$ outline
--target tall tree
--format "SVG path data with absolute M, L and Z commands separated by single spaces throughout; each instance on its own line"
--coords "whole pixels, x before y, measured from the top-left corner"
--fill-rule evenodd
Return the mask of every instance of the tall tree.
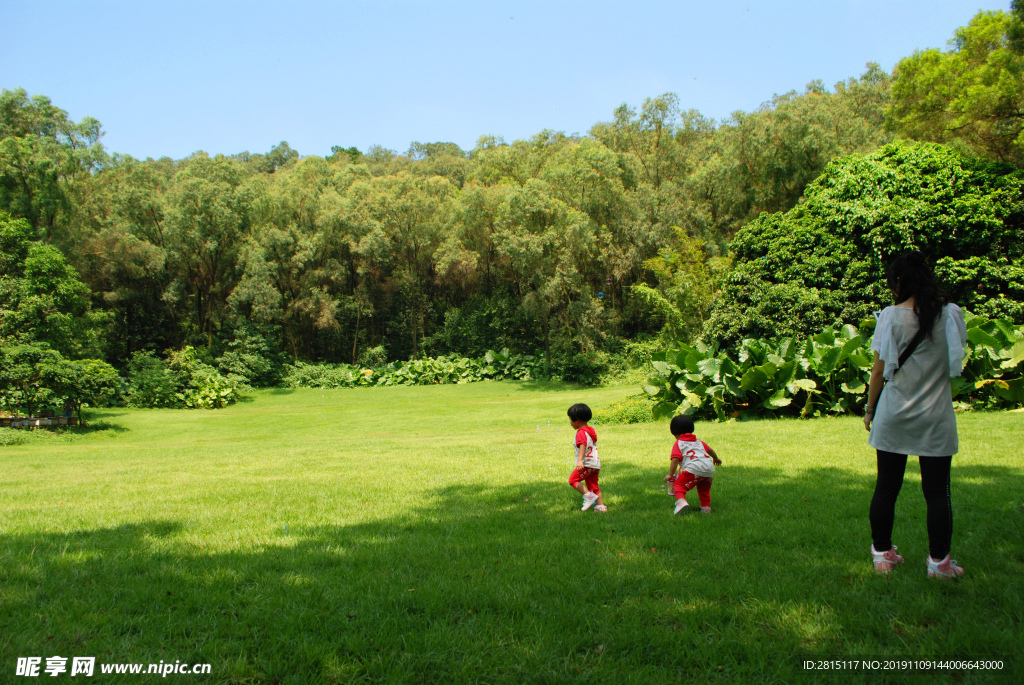
M 386 239 L 395 258 L 397 285 L 406 303 L 404 309 L 405 328 L 410 336 L 412 356 L 418 356 L 420 343 L 425 334 L 427 301 L 431 291 L 433 265 L 432 258 L 439 246 L 450 209 L 454 188 L 448 180 L 438 176 L 420 179 L 404 171 L 396 175 L 356 182 L 350 189 L 349 197 L 353 207 L 353 219 L 373 228 L 363 234 L 377 234 Z
M 244 182 L 244 172 L 240 164 L 221 156 L 210 158 L 205 155 L 196 155 L 176 174 L 173 186 L 167 195 L 166 205 L 168 248 L 168 257 L 178 272 L 184 296 L 192 300 L 191 312 L 195 335 L 202 336 L 209 346 L 223 318 L 225 301 L 234 284 L 236 260 L 239 243 L 248 226 L 248 205 L 252 199 Z
M 107 157 L 99 142 L 102 132 L 98 121 L 87 116 L 77 123 L 70 119 L 65 111 L 54 106 L 46 96 L 37 95 L 30 98 L 24 89 L 4 90 L 0 91 L 0 209 L 16 217 L 25 218 L 32 226 L 48 235 L 52 235 L 67 224 L 73 211 L 77 182 L 101 166 Z
M 897 63 L 892 91 L 892 102 L 887 112 L 890 126 L 899 133 L 918 140 L 944 143 L 987 159 L 1024 165 L 1024 53 L 1014 47 L 1021 45 L 1021 7 L 1017 4 L 1013 15 L 998 11 L 981 11 L 966 26 L 957 29 L 948 51 L 933 49 L 917 52 Z
M 866 72 L 859 78 L 836 84 L 834 92 L 828 92 L 820 82 L 811 82 L 802 95 L 792 92 L 777 96 L 753 113 L 735 113 L 707 141 L 709 149 L 691 177 L 687 181 L 687 195 L 698 203 L 695 225 L 683 225 L 695 233 L 716 233 L 730 236 L 740 227 L 763 212 L 784 211 L 796 205 L 808 184 L 821 173 L 832 158 L 857 152 L 868 152 L 887 142 L 890 136 L 884 131 L 883 109 L 888 99 L 889 77 L 877 65 L 869 64 Z
M 102 312 L 91 311 L 89 288 L 80 280 L 77 272 L 58 249 L 33 238 L 33 230 L 24 219 L 14 219 L 0 211 L 0 339 L 25 343 L 38 343 L 68 357 L 96 356 L 101 350 L 100 329 L 106 318 Z

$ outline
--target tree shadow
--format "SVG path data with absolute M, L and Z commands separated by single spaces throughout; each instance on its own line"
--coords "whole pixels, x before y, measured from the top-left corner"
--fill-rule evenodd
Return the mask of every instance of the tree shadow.
M 128 413 L 125 411 L 120 411 L 109 409 L 102 409 L 102 414 L 99 414 L 104 418 L 115 418 L 124 416 Z M 92 412 L 85 412 L 84 417 L 87 423 L 92 420 L 92 417 L 96 415 Z
M 497 382 L 514 386 L 517 391 L 528 392 L 554 392 L 577 391 L 600 389 L 602 386 L 589 386 L 565 381 L 543 380 L 504 380 L 500 381 L 480 381 L 483 382 Z
M 85 435 L 102 432 L 124 433 L 129 431 L 129 429 L 119 424 L 106 421 L 105 419 L 123 415 L 121 414 L 109 414 L 105 413 L 102 419 L 90 420 L 84 425 L 64 427 L 58 427 L 57 432 L 73 435 Z
M 102 420 L 90 421 L 85 426 L 50 426 L 19 429 L 4 428 L 6 440 L 0 446 L 26 445 L 54 440 L 67 440 L 82 436 L 104 434 L 104 433 L 117 434 L 127 433 L 129 429 L 119 424 L 111 423 Z
M 271 530 L 236 526 L 237 538 L 226 551 L 207 547 L 185 518 L 150 520 L 77 532 L 0 532 L 1 612 L 9 628 L 0 639 L 0 662 L 26 655 L 104 655 L 98 661 L 213 663 L 213 676 L 230 682 L 457 681 L 574 682 L 595 679 L 646 682 L 713 681 L 790 681 L 801 678 L 800 659 L 877 655 L 940 657 L 1015 654 L 1019 649 L 1019 597 L 1013 588 L 1024 558 L 1021 516 L 1012 521 L 999 514 L 1024 488 L 1021 470 L 993 466 L 955 468 L 953 502 L 985 502 L 987 506 L 958 512 L 956 545 L 974 562 L 969 571 L 978 581 L 940 586 L 925 579 L 923 498 L 908 487 L 899 500 L 898 519 L 908 566 L 881 578 L 870 568 L 866 511 L 874 478 L 836 468 L 807 469 L 795 474 L 774 467 L 728 466 L 715 479 L 711 514 L 671 515 L 673 499 L 658 487 L 664 471 L 616 464 L 604 483 L 609 513 L 580 512 L 578 495 L 563 483 L 542 481 L 443 486 L 424 492 L 421 505 L 382 518 L 350 524 L 299 522 Z M 847 673 L 821 680 L 858 681 Z

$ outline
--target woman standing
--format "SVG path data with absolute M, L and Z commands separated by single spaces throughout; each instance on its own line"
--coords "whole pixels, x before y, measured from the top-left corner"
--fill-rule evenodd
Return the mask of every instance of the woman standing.
M 869 515 L 873 540 L 872 555 L 876 571 L 886 573 L 904 560 L 891 540 L 897 498 L 903 482 L 908 454 L 919 456 L 922 486 L 927 507 L 927 528 L 929 540 L 928 577 L 957 578 L 965 572 L 950 556 L 952 517 L 950 475 L 952 455 L 958 451 L 956 419 L 952 404 L 950 377 L 961 375 L 963 351 L 967 341 L 963 314 L 957 305 L 944 303 L 931 270 L 920 251 L 911 251 L 895 259 L 887 270 L 887 283 L 897 303 L 878 314 L 872 345 L 875 354 L 863 424 L 870 432 L 869 444 L 877 450 L 877 479 Z

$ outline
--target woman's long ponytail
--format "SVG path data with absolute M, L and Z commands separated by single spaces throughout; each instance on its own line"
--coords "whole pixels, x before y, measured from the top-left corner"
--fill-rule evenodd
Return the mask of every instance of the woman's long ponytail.
M 887 284 L 894 294 L 895 302 L 899 303 L 913 297 L 915 302 L 914 310 L 918 317 L 919 326 L 931 337 L 931 330 L 938 319 L 945 302 L 945 294 L 939 289 L 932 270 L 922 253 L 913 249 L 901 255 L 891 262 L 886 272 Z

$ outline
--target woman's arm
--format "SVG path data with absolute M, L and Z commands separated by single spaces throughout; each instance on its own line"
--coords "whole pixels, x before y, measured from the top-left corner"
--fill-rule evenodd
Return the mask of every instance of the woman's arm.
M 864 421 L 865 429 L 870 431 L 870 425 L 872 421 L 878 400 L 880 396 L 884 383 L 884 375 L 883 377 L 885 363 L 880 359 L 877 352 L 874 352 L 874 363 L 871 372 L 868 393 L 868 399 L 865 411 Z

